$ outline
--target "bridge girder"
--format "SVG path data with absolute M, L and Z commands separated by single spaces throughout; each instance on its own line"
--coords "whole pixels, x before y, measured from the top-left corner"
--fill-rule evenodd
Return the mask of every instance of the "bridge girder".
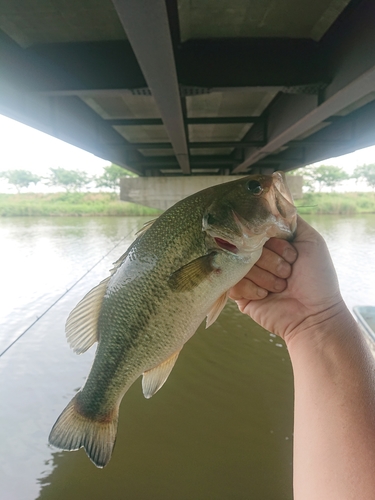
M 265 168 L 287 170 L 374 144 L 375 51 L 374 1 L 362 0 L 343 1 L 342 12 L 328 22 L 326 11 L 313 28 L 311 37 L 253 36 L 245 21 L 241 36 L 183 38 L 180 27 L 185 21 L 183 8 L 177 0 L 157 0 L 150 5 L 138 0 L 115 0 L 110 14 L 118 19 L 117 34 L 123 29 L 122 39 L 78 40 L 67 37 L 67 41 L 31 40 L 27 38 L 27 28 L 9 29 L 0 22 L 1 71 L 0 76 L 0 112 L 33 126 L 142 175 L 164 175 L 173 170 L 185 174 L 204 172 L 237 174 Z M 322 23 L 327 25 L 318 38 L 316 34 Z

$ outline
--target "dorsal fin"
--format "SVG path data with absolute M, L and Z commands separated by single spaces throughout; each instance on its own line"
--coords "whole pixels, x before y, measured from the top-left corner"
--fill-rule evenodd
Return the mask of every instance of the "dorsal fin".
M 229 292 L 227 291 L 216 300 L 212 307 L 207 315 L 206 324 L 206 328 L 207 328 L 213 324 L 216 320 L 225 306 L 228 298 Z
M 71 312 L 66 322 L 66 334 L 68 342 L 75 353 L 80 354 L 89 349 L 94 343 L 98 341 L 98 336 L 97 325 L 103 299 L 109 281 L 119 268 L 127 257 L 129 248 L 123 255 L 113 263 L 113 267 L 110 271 L 110 276 L 100 283 L 89 292 L 84 297 Z M 155 219 L 149 221 L 136 233 L 137 239 L 153 224 Z
M 113 276 L 122 264 L 126 258 L 128 254 L 128 253 L 129 248 L 124 254 L 122 254 L 120 258 L 119 258 L 112 264 L 113 266 L 110 270 L 110 277 Z
M 117 270 L 121 265 L 127 256 L 130 248 L 130 245 L 129 247 L 124 254 L 123 254 L 113 263 L 113 267 L 110 271 L 110 276 L 112 276 Z M 143 234 L 147 231 L 156 220 L 158 218 L 155 218 L 145 223 L 135 234 L 136 237 L 133 243 Z
M 159 217 L 155 217 L 157 218 L 152 219 L 144 224 L 143 225 L 135 234 L 137 238 L 146 232 L 157 219 Z
M 98 336 L 97 325 L 103 299 L 109 281 L 119 268 L 127 257 L 129 248 L 123 255 L 113 263 L 113 267 L 110 271 L 110 276 L 100 283 L 89 292 L 84 297 L 71 312 L 66 322 L 66 334 L 68 342 L 75 353 L 80 354 L 89 349 L 94 343 L 98 341 Z M 157 219 L 154 219 L 147 222 L 136 234 L 138 239 L 153 223 Z
M 80 354 L 89 349 L 98 339 L 98 332 L 97 325 L 103 299 L 111 275 L 90 291 L 85 296 L 75 307 L 70 314 L 66 322 L 66 336 L 69 344 L 75 353 Z
M 140 236 L 146 232 L 157 219 L 158 218 L 155 218 L 143 224 L 143 225 L 135 234 L 135 238 L 132 244 L 133 244 L 138 240 Z M 121 255 L 113 264 L 114 267 L 111 270 L 111 275 L 113 275 L 120 266 L 125 259 L 127 255 L 129 250 L 132 245 L 130 245 L 124 254 Z
M 180 350 L 178 350 L 171 356 L 163 362 L 154 368 L 143 373 L 142 386 L 144 397 L 148 399 L 152 397 L 163 385 L 167 379 L 178 357 Z

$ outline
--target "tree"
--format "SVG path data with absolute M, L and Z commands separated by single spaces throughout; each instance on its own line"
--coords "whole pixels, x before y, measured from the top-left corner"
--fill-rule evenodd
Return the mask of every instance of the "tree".
M 48 179 L 48 184 L 52 186 L 57 186 L 62 187 L 68 192 L 75 191 L 79 190 L 91 182 L 91 179 L 86 172 L 75 170 L 71 170 L 65 169 L 61 167 L 55 168 L 50 168 L 51 173 Z
M 99 188 L 103 187 L 108 188 L 114 191 L 118 191 L 120 184 L 120 178 L 126 176 L 135 176 L 123 168 L 118 166 L 114 164 L 110 164 L 112 165 L 104 167 L 104 171 L 103 175 L 96 179 L 96 186 Z
M 323 164 L 313 170 L 313 176 L 315 181 L 319 183 L 319 191 L 324 186 L 332 188 L 343 181 L 349 179 L 349 175 L 339 167 L 331 165 L 323 165 Z
M 365 165 L 357 166 L 355 169 L 353 173 L 353 178 L 360 180 L 360 179 L 366 181 L 366 182 L 374 191 L 375 187 L 375 164 L 363 164 Z
M 7 179 L 8 183 L 16 187 L 18 194 L 22 188 L 28 188 L 30 184 L 36 184 L 42 179 L 37 175 L 27 170 L 17 169 L 15 170 L 10 170 L 0 173 L 0 176 Z
M 315 182 L 314 168 L 311 164 L 307 166 L 303 167 L 290 171 L 287 172 L 288 175 L 301 175 L 303 178 L 303 187 L 306 187 L 308 192 L 313 192 L 314 190 L 314 180 Z

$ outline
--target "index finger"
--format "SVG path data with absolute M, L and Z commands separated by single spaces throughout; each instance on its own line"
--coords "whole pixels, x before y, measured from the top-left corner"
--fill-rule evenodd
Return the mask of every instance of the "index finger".
M 277 238 L 271 238 L 265 243 L 264 247 L 268 249 L 277 254 L 290 264 L 293 264 L 297 258 L 297 252 L 292 244 L 285 240 Z

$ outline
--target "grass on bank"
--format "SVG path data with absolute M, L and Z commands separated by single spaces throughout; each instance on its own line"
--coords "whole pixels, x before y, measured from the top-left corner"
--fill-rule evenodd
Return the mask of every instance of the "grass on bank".
M 119 201 L 117 193 L 56 193 L 48 194 L 22 193 L 20 194 L 0 194 L 0 216 L 126 216 L 157 215 L 161 212 L 158 210 L 128 202 Z
M 296 200 L 295 204 L 298 208 L 298 213 L 302 214 L 334 214 L 351 215 L 365 213 L 375 213 L 375 193 L 369 192 L 360 192 L 356 193 L 305 193 L 302 199 Z
M 132 203 L 120 201 L 116 193 L 63 193 L 43 194 L 23 193 L 21 194 L 0 194 L 0 216 L 136 216 L 143 215 L 149 216 L 159 215 L 161 211 Z M 336 214 L 351 215 L 363 213 L 375 213 L 375 193 L 305 193 L 302 199 L 296 200 L 296 205 L 300 214 Z

